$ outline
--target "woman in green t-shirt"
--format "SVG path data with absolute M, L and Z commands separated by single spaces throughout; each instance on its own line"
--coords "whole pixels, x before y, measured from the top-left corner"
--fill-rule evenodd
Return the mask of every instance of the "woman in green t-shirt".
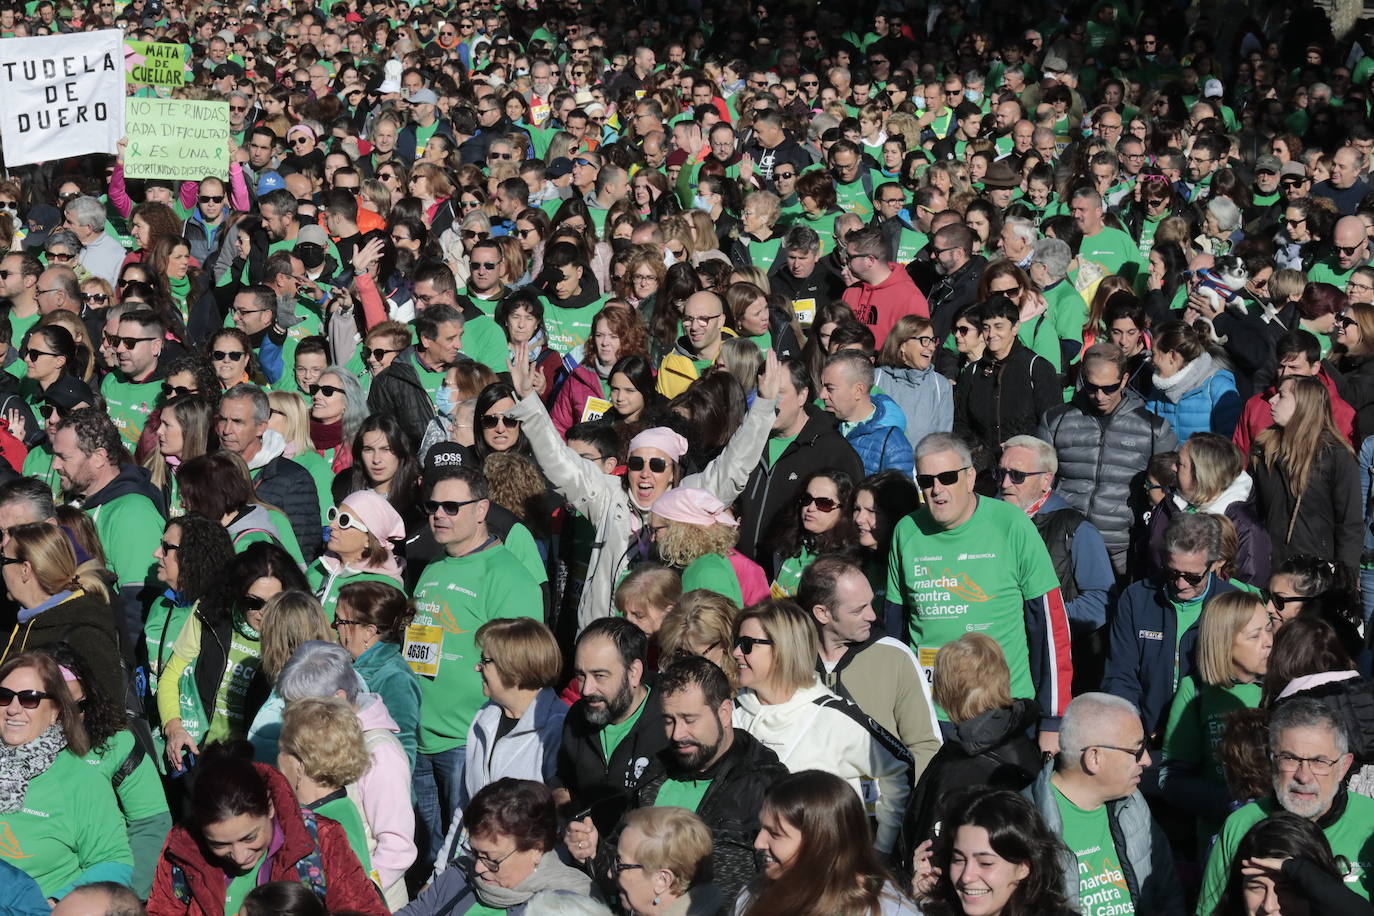
M 1262 599 L 1242 590 L 1216 596 L 1206 605 L 1199 623 L 1195 673 L 1180 682 L 1166 723 L 1161 784 L 1171 802 L 1198 817 L 1201 836 L 1211 836 L 1228 813 L 1233 800 L 1215 752 L 1231 711 L 1260 706 L 1263 679 L 1273 641 L 1269 611 Z
M 168 523 L 154 556 L 157 562 L 156 578 L 166 590 L 147 608 L 143 630 L 148 668 L 146 674 L 147 701 L 152 702 L 159 678 L 168 662 L 181 630 L 197 603 L 219 583 L 234 554 L 232 542 L 224 526 L 194 514 L 175 518 Z
M 771 590 L 775 597 L 788 597 L 795 595 L 802 573 L 815 557 L 825 551 L 841 549 L 857 543 L 858 535 L 853 518 L 855 481 L 844 471 L 828 468 L 814 472 L 806 477 L 796 498 L 796 508 L 787 514 L 773 542 L 774 555 L 773 560 L 774 577 Z

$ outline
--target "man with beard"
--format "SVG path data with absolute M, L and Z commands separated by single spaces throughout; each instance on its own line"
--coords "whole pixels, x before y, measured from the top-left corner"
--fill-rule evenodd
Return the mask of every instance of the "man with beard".
M 879 725 L 901 741 L 913 758 L 912 777 L 916 781 L 941 745 L 929 691 L 916 659 L 906 643 L 875 630 L 874 593 L 862 569 L 842 554 L 821 555 L 803 571 L 796 594 L 797 603 L 812 616 L 817 628 L 819 649 L 815 670 L 826 687 L 853 703 Z
M 575 646 L 574 671 L 581 698 L 569 711 L 565 720 L 555 777 L 550 784 L 559 803 L 566 806 L 571 816 L 565 839 L 574 855 L 586 858 L 595 853 L 598 834 L 608 834 L 632 802 L 652 758 L 667 744 L 663 730 L 659 696 L 644 683 L 647 637 L 624 617 L 608 617 L 595 620 L 582 631 Z
M 1256 823 L 1282 810 L 1311 820 L 1322 830 L 1333 855 L 1349 862 L 1345 882 L 1350 888 L 1368 899 L 1374 886 L 1374 838 L 1369 829 L 1374 820 L 1374 801 L 1349 791 L 1344 783 L 1353 761 L 1346 724 L 1325 702 L 1301 693 L 1278 704 L 1269 722 L 1269 742 L 1273 795 L 1250 803 L 1234 812 L 1227 820 L 1207 862 L 1197 913 L 1211 913 L 1230 879 L 1233 857 L 1242 838 Z
M 713 832 L 712 879 L 728 902 L 759 872 L 759 858 L 752 845 L 759 830 L 759 814 L 769 786 L 788 772 L 773 751 L 731 724 L 734 709 L 729 682 L 719 667 L 705 657 L 691 656 L 673 664 L 659 679 L 658 690 L 668 745 L 654 756 L 635 793 L 635 807 L 678 806 L 696 812 Z M 590 859 L 594 843 L 578 848 L 579 839 L 568 842 L 571 853 L 579 860 Z M 614 838 L 609 837 L 599 853 L 607 854 L 614 849 Z

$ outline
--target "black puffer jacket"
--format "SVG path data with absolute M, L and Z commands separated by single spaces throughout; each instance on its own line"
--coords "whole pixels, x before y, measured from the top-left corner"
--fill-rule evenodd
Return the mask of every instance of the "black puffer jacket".
M 1148 411 L 1140 395 L 1127 387 L 1117 408 L 1107 417 L 1098 417 L 1081 391 L 1068 403 L 1051 408 L 1042 419 L 1035 436 L 1055 447 L 1059 460 L 1057 492 L 1074 508 L 1083 513 L 1101 533 L 1108 548 L 1127 548 L 1135 520 L 1134 502 L 1139 500 L 1137 482 L 1142 479 L 1147 463 L 1154 454 L 1176 450 L 1179 443 L 1167 421 Z
M 788 772 L 774 752 L 741 729 L 734 728 L 731 747 L 719 761 L 705 773 L 697 774 L 683 771 L 670 747 L 660 751 L 651 762 L 637 793 L 637 807 L 654 806 L 660 789 L 669 777 L 683 780 L 708 778 L 712 781 L 696 812 L 711 830 L 713 838 L 712 869 L 713 879 L 728 901 L 733 901 L 737 894 L 760 870 L 760 856 L 752 846 L 760 828 L 759 815 L 767 789 Z
M 1041 709 L 1033 699 L 1015 699 L 1011 707 L 990 710 L 954 726 L 954 733 L 947 738 L 921 776 L 909 801 L 903 828 L 904 848 L 910 851 L 930 836 L 945 801 L 962 789 L 979 785 L 1019 792 L 1032 783 L 1040 771 L 1042 763 L 1040 749 L 1028 738 L 1028 730 L 1038 723 Z
M 310 563 L 321 554 L 323 544 L 323 531 L 320 521 L 321 513 L 316 485 L 312 476 L 304 467 L 283 456 L 278 456 L 267 463 L 255 476 L 256 493 L 261 500 L 281 510 L 288 518 L 306 563 Z
M 429 393 L 420 382 L 414 363 L 417 354 L 412 346 L 400 354 L 393 362 L 374 379 L 368 395 L 368 412 L 375 416 L 392 416 L 411 439 L 412 446 L 418 448 L 427 425 L 435 413 L 434 403 Z

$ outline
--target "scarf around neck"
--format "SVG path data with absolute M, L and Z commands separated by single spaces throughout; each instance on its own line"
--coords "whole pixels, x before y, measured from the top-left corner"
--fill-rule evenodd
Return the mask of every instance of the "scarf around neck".
M 16 747 L 0 744 L 0 813 L 13 813 L 21 810 L 26 790 L 31 781 L 49 769 L 59 753 L 67 747 L 67 740 L 60 724 L 54 723 L 34 740 Z
M 326 423 L 317 421 L 311 417 L 309 424 L 309 429 L 311 440 L 317 450 L 324 452 L 339 447 L 343 437 L 343 429 L 342 420 Z
M 591 886 L 590 879 L 583 873 L 564 864 L 552 850 L 544 853 L 535 870 L 514 888 L 501 887 L 486 881 L 472 872 L 470 860 L 462 863 L 471 879 L 474 892 L 478 900 L 486 906 L 503 909 L 508 909 L 524 903 L 541 891 L 570 891 L 577 894 L 589 894 Z

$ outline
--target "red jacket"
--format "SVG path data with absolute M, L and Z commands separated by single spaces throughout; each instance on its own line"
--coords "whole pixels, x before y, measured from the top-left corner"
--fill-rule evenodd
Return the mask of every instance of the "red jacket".
M 223 916 L 228 880 L 221 866 L 207 860 L 196 837 L 182 825 L 171 830 L 157 865 L 153 888 L 146 907 L 150 916 Z M 388 916 L 389 911 L 376 888 L 353 853 L 343 826 L 328 818 L 317 815 L 320 860 L 325 873 L 326 907 L 332 912 L 352 910 L 377 916 Z M 299 881 L 296 864 L 311 853 L 314 843 L 303 820 L 301 809 L 283 775 L 264 764 L 253 764 L 265 779 L 283 838 L 270 863 L 270 881 Z M 180 866 L 193 899 L 189 904 L 182 904 L 173 891 L 172 862 Z
M 876 286 L 863 281 L 846 289 L 842 297 L 844 303 L 849 306 L 857 320 L 872 329 L 875 339 L 875 349 L 881 350 L 888 335 L 898 319 L 908 314 L 929 318 L 929 308 L 924 294 L 919 290 L 901 265 L 889 262 L 888 266 L 891 272 L 888 278 Z
M 1233 441 L 1248 461 L 1251 447 L 1258 434 L 1273 424 L 1272 411 L 1268 401 L 1276 393 L 1276 386 L 1271 386 L 1263 392 L 1253 396 L 1246 402 L 1240 419 L 1233 434 Z M 1342 435 L 1358 449 L 1359 443 L 1355 441 L 1355 410 L 1338 394 L 1333 381 L 1323 367 L 1316 376 L 1324 383 L 1330 395 L 1332 418 Z

